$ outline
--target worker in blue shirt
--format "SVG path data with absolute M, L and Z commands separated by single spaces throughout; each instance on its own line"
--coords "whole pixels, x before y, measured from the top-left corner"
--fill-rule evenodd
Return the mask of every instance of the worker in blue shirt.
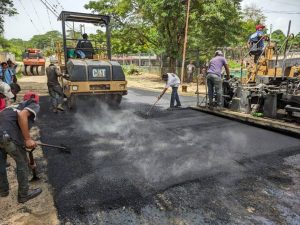
M 3 62 L 1 63 L 0 74 L 0 79 L 4 82 L 10 85 L 11 84 L 16 82 L 17 80 L 15 76 L 12 71 L 8 68 L 8 66 L 7 62 Z
M 262 54 L 264 49 L 264 40 L 265 38 L 263 30 L 264 30 L 265 26 L 260 24 L 258 25 L 256 25 L 256 32 L 251 35 L 249 39 L 247 44 L 250 51 L 249 52 L 250 56 L 253 55 L 254 55 L 254 63 L 258 63 L 257 62 L 259 58 Z

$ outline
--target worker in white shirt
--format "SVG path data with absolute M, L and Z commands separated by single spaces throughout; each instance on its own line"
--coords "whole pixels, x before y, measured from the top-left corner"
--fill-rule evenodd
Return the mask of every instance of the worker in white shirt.
M 166 73 L 162 75 L 162 80 L 166 81 L 166 85 L 164 89 L 160 95 L 158 97 L 159 100 L 162 97 L 169 87 L 172 87 L 172 90 L 170 104 L 170 108 L 175 108 L 181 107 L 181 104 L 178 93 L 178 88 L 180 84 L 180 80 L 178 76 L 174 73 Z M 176 105 L 174 105 L 174 104 L 176 100 Z

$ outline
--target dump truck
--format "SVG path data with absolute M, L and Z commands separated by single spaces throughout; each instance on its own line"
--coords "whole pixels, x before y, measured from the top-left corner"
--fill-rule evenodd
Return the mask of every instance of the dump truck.
M 39 49 L 31 48 L 27 48 L 23 54 L 23 74 L 26 75 L 45 75 L 45 59 L 43 55 L 41 50 Z
M 125 75 L 120 64 L 111 60 L 110 28 L 109 27 L 110 17 L 106 15 L 100 15 L 66 11 L 62 11 L 60 14 L 58 19 L 62 22 L 62 32 L 63 36 L 62 51 L 58 53 L 59 66 L 64 75 L 61 81 L 65 97 L 66 95 L 68 108 L 72 109 L 76 108 L 77 99 L 85 97 L 91 99 L 94 97 L 105 100 L 110 105 L 120 105 L 122 98 L 122 96 L 127 94 L 127 82 L 125 78 Z M 84 40 L 92 42 L 91 43 L 88 50 L 78 45 L 80 40 L 67 37 L 66 32 L 66 22 L 83 23 L 90 23 L 95 25 L 104 26 L 106 31 L 106 42 L 102 42 L 95 40 Z M 84 54 L 89 57 L 82 57 L 82 54 L 78 54 L 79 52 Z

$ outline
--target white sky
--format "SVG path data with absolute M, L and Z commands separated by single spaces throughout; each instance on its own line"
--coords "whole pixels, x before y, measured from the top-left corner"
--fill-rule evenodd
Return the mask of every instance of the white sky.
M 4 37 L 8 39 L 15 38 L 20 38 L 24 40 L 29 40 L 34 35 L 39 34 L 43 34 L 53 29 L 61 31 L 61 23 L 49 10 L 49 16 L 46 9 L 41 0 L 14 0 L 14 4 L 19 13 L 19 14 L 13 17 L 5 17 L 5 21 L 4 28 L 5 28 Z M 288 23 L 292 19 L 291 32 L 297 34 L 300 30 L 300 0 L 243 0 L 242 6 L 254 4 L 263 10 L 267 18 L 266 24 L 269 29 L 271 23 L 273 26 L 273 30 L 280 29 L 285 33 L 287 33 Z M 46 0 L 50 3 L 53 3 L 53 5 L 57 5 L 56 10 L 59 15 L 61 8 L 58 4 L 59 1 L 65 11 L 85 12 L 89 12 L 82 7 L 90 1 L 88 0 Z M 91 27 L 94 25 L 90 25 L 90 27 L 86 27 L 86 32 L 90 33 L 95 30 Z M 280 11 L 280 13 L 269 13 L 271 11 Z M 298 13 L 296 14 L 286 14 L 281 11 L 292 13 Z M 79 30 L 79 23 L 75 29 Z M 52 22 L 50 24 L 49 17 Z
M 286 35 L 288 28 L 289 20 L 291 20 L 291 33 L 294 33 L 295 35 L 300 32 L 300 0 L 243 0 L 242 7 L 248 5 L 254 4 L 263 10 L 263 12 L 267 18 L 265 26 L 270 30 L 270 26 L 272 23 L 272 31 L 279 29 L 283 31 Z M 283 12 L 289 12 L 289 14 Z

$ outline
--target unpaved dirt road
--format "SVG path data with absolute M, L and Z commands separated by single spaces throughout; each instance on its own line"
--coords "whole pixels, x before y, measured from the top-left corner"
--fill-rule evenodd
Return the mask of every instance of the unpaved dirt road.
M 295 225 L 300 224 L 300 140 L 292 137 L 199 112 L 186 109 L 171 111 L 165 111 L 168 104 L 168 96 L 162 99 L 151 118 L 146 119 L 140 116 L 139 110 L 147 110 L 157 94 L 155 93 L 131 89 L 124 99 L 119 109 L 110 109 L 105 104 L 86 101 L 78 103 L 78 111 L 53 114 L 49 109 L 47 96 L 41 99 L 42 110 L 39 119 L 38 125 L 41 131 L 41 140 L 47 143 L 67 145 L 73 151 L 71 155 L 62 154 L 55 150 L 44 150 L 45 156 L 48 162 L 48 177 L 54 191 L 54 199 L 61 224 L 175 224 L 291 224 Z M 185 106 L 195 100 L 184 98 Z

